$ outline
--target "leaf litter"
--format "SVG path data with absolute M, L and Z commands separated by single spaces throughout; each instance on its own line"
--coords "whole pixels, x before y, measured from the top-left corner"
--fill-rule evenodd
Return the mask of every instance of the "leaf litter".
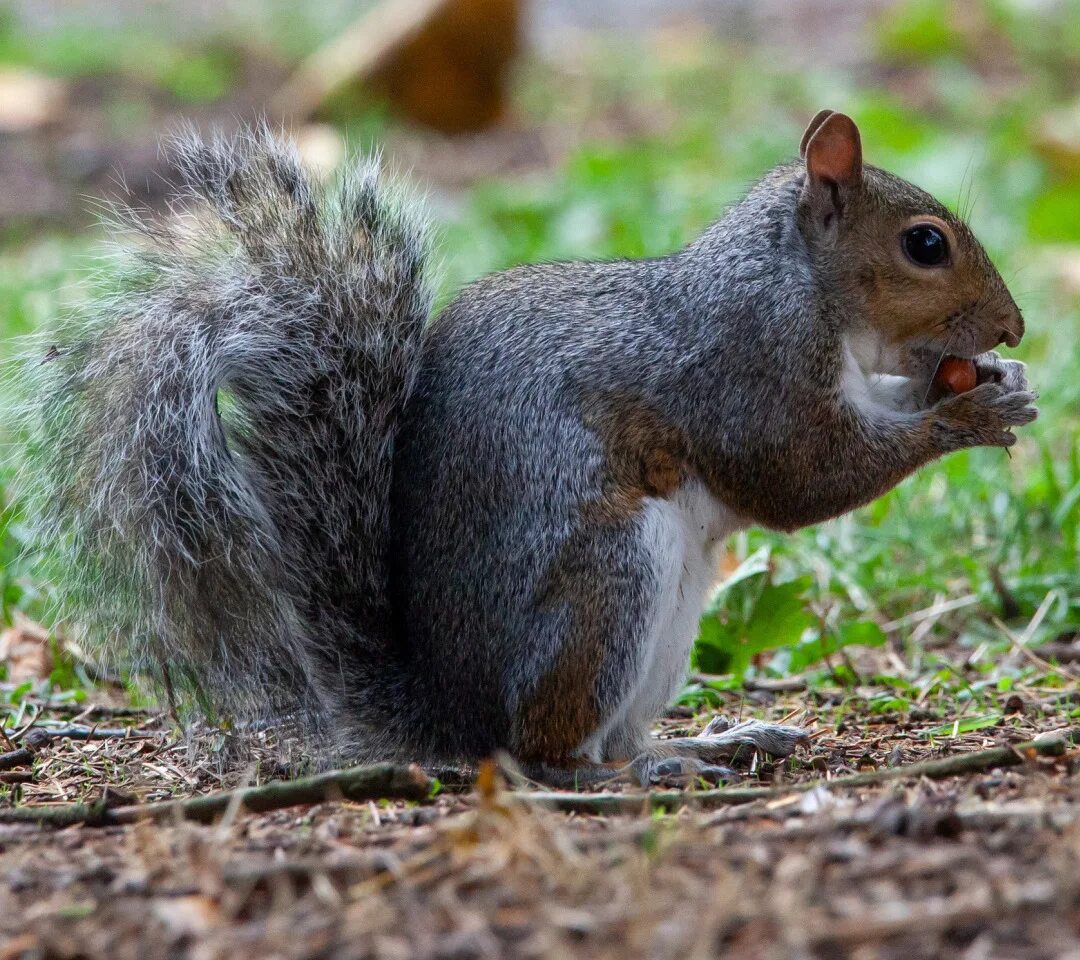
M 741 786 L 777 786 L 768 797 L 735 806 L 605 815 L 554 812 L 516 802 L 530 785 L 509 786 L 491 765 L 475 785 L 456 785 L 451 775 L 428 801 L 327 802 L 254 814 L 234 804 L 219 822 L 206 825 L 169 820 L 100 827 L 81 824 L 60 829 L 0 824 L 0 958 L 266 958 L 709 957 L 1061 957 L 1080 949 L 1080 749 L 1025 757 L 1023 764 L 939 780 L 914 777 L 850 788 L 829 788 L 835 778 L 1008 745 L 1069 728 L 1070 690 L 1049 685 L 1013 688 L 994 711 L 980 708 L 951 721 L 932 705 L 890 713 L 866 711 L 880 690 L 859 688 L 721 690 L 722 710 L 773 719 L 792 718 L 814 731 L 810 746 L 788 762 L 744 757 Z M 95 704 L 38 703 L 34 730 L 46 730 L 30 764 L 11 770 L 23 779 L 0 784 L 0 807 L 100 802 L 124 807 L 264 782 L 280 774 L 270 733 L 243 770 L 223 762 L 222 732 L 205 730 L 182 738 L 158 712 L 126 709 L 115 697 L 97 713 Z M 659 726 L 661 736 L 700 730 L 709 714 L 675 707 Z M 108 723 L 108 736 L 94 737 L 94 719 Z M 635 792 L 635 786 L 615 783 L 605 791 Z

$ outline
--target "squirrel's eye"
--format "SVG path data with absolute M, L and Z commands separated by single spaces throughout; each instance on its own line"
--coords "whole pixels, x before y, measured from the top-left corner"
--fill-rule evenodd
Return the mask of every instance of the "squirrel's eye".
M 902 236 L 903 249 L 910 260 L 920 266 L 930 267 L 942 265 L 948 259 L 948 243 L 942 232 L 935 226 L 928 224 L 918 224 L 906 230 Z

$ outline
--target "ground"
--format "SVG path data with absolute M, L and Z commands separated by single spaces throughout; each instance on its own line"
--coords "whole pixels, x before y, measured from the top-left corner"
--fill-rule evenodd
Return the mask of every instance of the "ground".
M 95 655 L 91 638 L 55 619 L 53 580 L 36 559 L 30 524 L 20 509 L 7 402 L 18 382 L 0 371 L 0 958 L 711 957 L 1080 958 L 1080 758 L 1071 733 L 1080 723 L 1080 26 L 1075 0 L 921 0 L 755 4 L 637 0 L 614 37 L 588 33 L 610 5 L 537 4 L 538 50 L 521 61 L 506 122 L 481 134 L 448 138 L 403 123 L 364 97 L 333 103 L 313 131 L 317 143 L 339 130 L 360 150 L 375 143 L 426 189 L 439 232 L 441 303 L 472 277 L 517 263 L 558 258 L 660 256 L 688 240 L 772 164 L 794 154 L 804 122 L 823 106 L 847 110 L 859 123 L 868 160 L 916 181 L 969 218 L 1025 311 L 1028 333 L 1019 352 L 1041 394 L 1041 415 L 1011 451 L 974 451 L 940 461 L 855 515 L 787 537 L 755 530 L 732 539 L 695 649 L 692 679 L 657 734 L 698 732 L 716 712 L 803 724 L 811 743 L 788 763 L 741 756 L 739 784 L 644 796 L 624 782 L 595 795 L 549 797 L 487 767 L 480 786 L 446 771 L 416 799 L 345 800 L 332 794 L 259 814 L 232 802 L 208 825 L 168 816 L 130 823 L 132 808 L 265 784 L 282 774 L 268 729 L 238 755 L 229 730 L 181 731 L 162 696 Z M 0 279 L 0 327 L 5 360 L 15 335 L 44 329 L 109 281 L 89 203 L 124 179 L 151 204 L 161 199 L 156 137 L 180 118 L 226 124 L 259 108 L 300 58 L 353 14 L 330 3 L 275 19 L 274 0 L 228 4 L 231 19 L 217 19 L 219 4 L 152 6 L 178 29 L 104 16 L 106 7 L 138 12 L 144 4 L 66 5 L 35 1 L 0 17 L 0 64 L 59 81 L 35 86 L 45 120 L 25 131 L 9 126 L 33 105 L 0 69 Z M 58 828 L 12 821 L 78 803 L 78 822 Z M 713 37 L 687 12 L 704 10 L 721 31 Z M 939 758 L 965 758 L 963 772 L 945 776 Z
M 898 773 L 913 764 L 1072 732 L 1068 716 L 1077 697 L 1072 689 L 1017 687 L 1001 700 L 1001 720 L 967 734 L 941 728 L 938 699 L 905 714 L 869 717 L 842 705 L 874 695 L 873 688 L 726 694 L 725 710 L 802 723 L 812 732 L 812 745 L 786 764 L 745 757 L 740 787 L 772 786 L 769 797 L 723 806 L 704 785 L 683 795 L 684 807 L 610 815 L 538 809 L 525 803 L 536 788 L 485 777 L 481 787 L 445 785 L 426 801 L 358 803 L 338 800 L 254 815 L 239 807 L 209 826 L 172 819 L 118 826 L 34 827 L 0 823 L 0 938 L 9 938 L 3 957 L 393 958 L 400 957 L 710 957 L 726 951 L 744 957 L 1080 957 L 1080 750 L 1068 745 L 1054 756 L 1021 749 L 1014 760 L 947 778 L 908 775 L 855 787 L 844 785 L 851 773 Z M 57 739 L 40 749 L 33 768 L 20 767 L 20 802 L 52 805 L 98 797 L 108 787 L 114 806 L 214 791 L 257 776 L 254 767 L 221 775 L 212 737 L 177 739 L 158 712 L 118 710 L 115 700 L 103 709 L 30 703 L 39 728 L 110 729 L 105 739 Z M 658 732 L 662 735 L 700 728 L 701 719 L 685 708 L 672 710 Z M 631 784 L 614 784 L 604 794 L 641 795 Z M 119 738 L 120 725 L 146 738 Z

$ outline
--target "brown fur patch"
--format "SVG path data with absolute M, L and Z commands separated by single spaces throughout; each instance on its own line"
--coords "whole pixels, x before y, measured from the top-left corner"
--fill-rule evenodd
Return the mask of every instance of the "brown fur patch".
M 596 701 L 595 684 L 600 670 L 603 652 L 602 638 L 587 627 L 562 649 L 553 668 L 541 679 L 519 715 L 518 756 L 525 761 L 541 761 L 566 767 L 582 760 L 573 753 L 590 734 L 600 726 L 601 719 Z
M 681 431 L 658 413 L 631 397 L 611 396 L 593 400 L 584 420 L 604 445 L 607 472 L 604 496 L 610 496 L 618 490 L 633 498 L 638 508 L 646 496 L 670 496 L 683 481 L 687 459 L 687 443 Z
M 538 602 L 546 608 L 569 603 L 572 619 L 571 636 L 550 671 L 542 678 L 518 715 L 518 753 L 523 759 L 568 765 L 581 761 L 572 754 L 602 723 L 597 688 L 611 629 L 609 605 L 614 601 L 593 553 L 597 545 L 640 513 L 647 497 L 671 497 L 687 476 L 685 445 L 679 432 L 652 411 L 626 397 L 595 404 L 587 421 L 605 446 L 605 483 L 600 497 L 581 505 L 577 524 L 547 573 Z
M 643 466 L 645 485 L 654 496 L 667 497 L 673 494 L 681 484 L 683 472 L 682 465 L 671 452 L 662 448 L 656 448 L 647 452 L 643 458 Z

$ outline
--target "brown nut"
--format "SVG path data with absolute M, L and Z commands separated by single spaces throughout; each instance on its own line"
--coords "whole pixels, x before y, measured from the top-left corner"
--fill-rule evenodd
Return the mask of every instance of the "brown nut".
M 938 387 L 951 394 L 960 394 L 972 390 L 977 384 L 977 373 L 975 363 L 971 360 L 948 355 L 941 361 L 935 374 L 934 381 Z

